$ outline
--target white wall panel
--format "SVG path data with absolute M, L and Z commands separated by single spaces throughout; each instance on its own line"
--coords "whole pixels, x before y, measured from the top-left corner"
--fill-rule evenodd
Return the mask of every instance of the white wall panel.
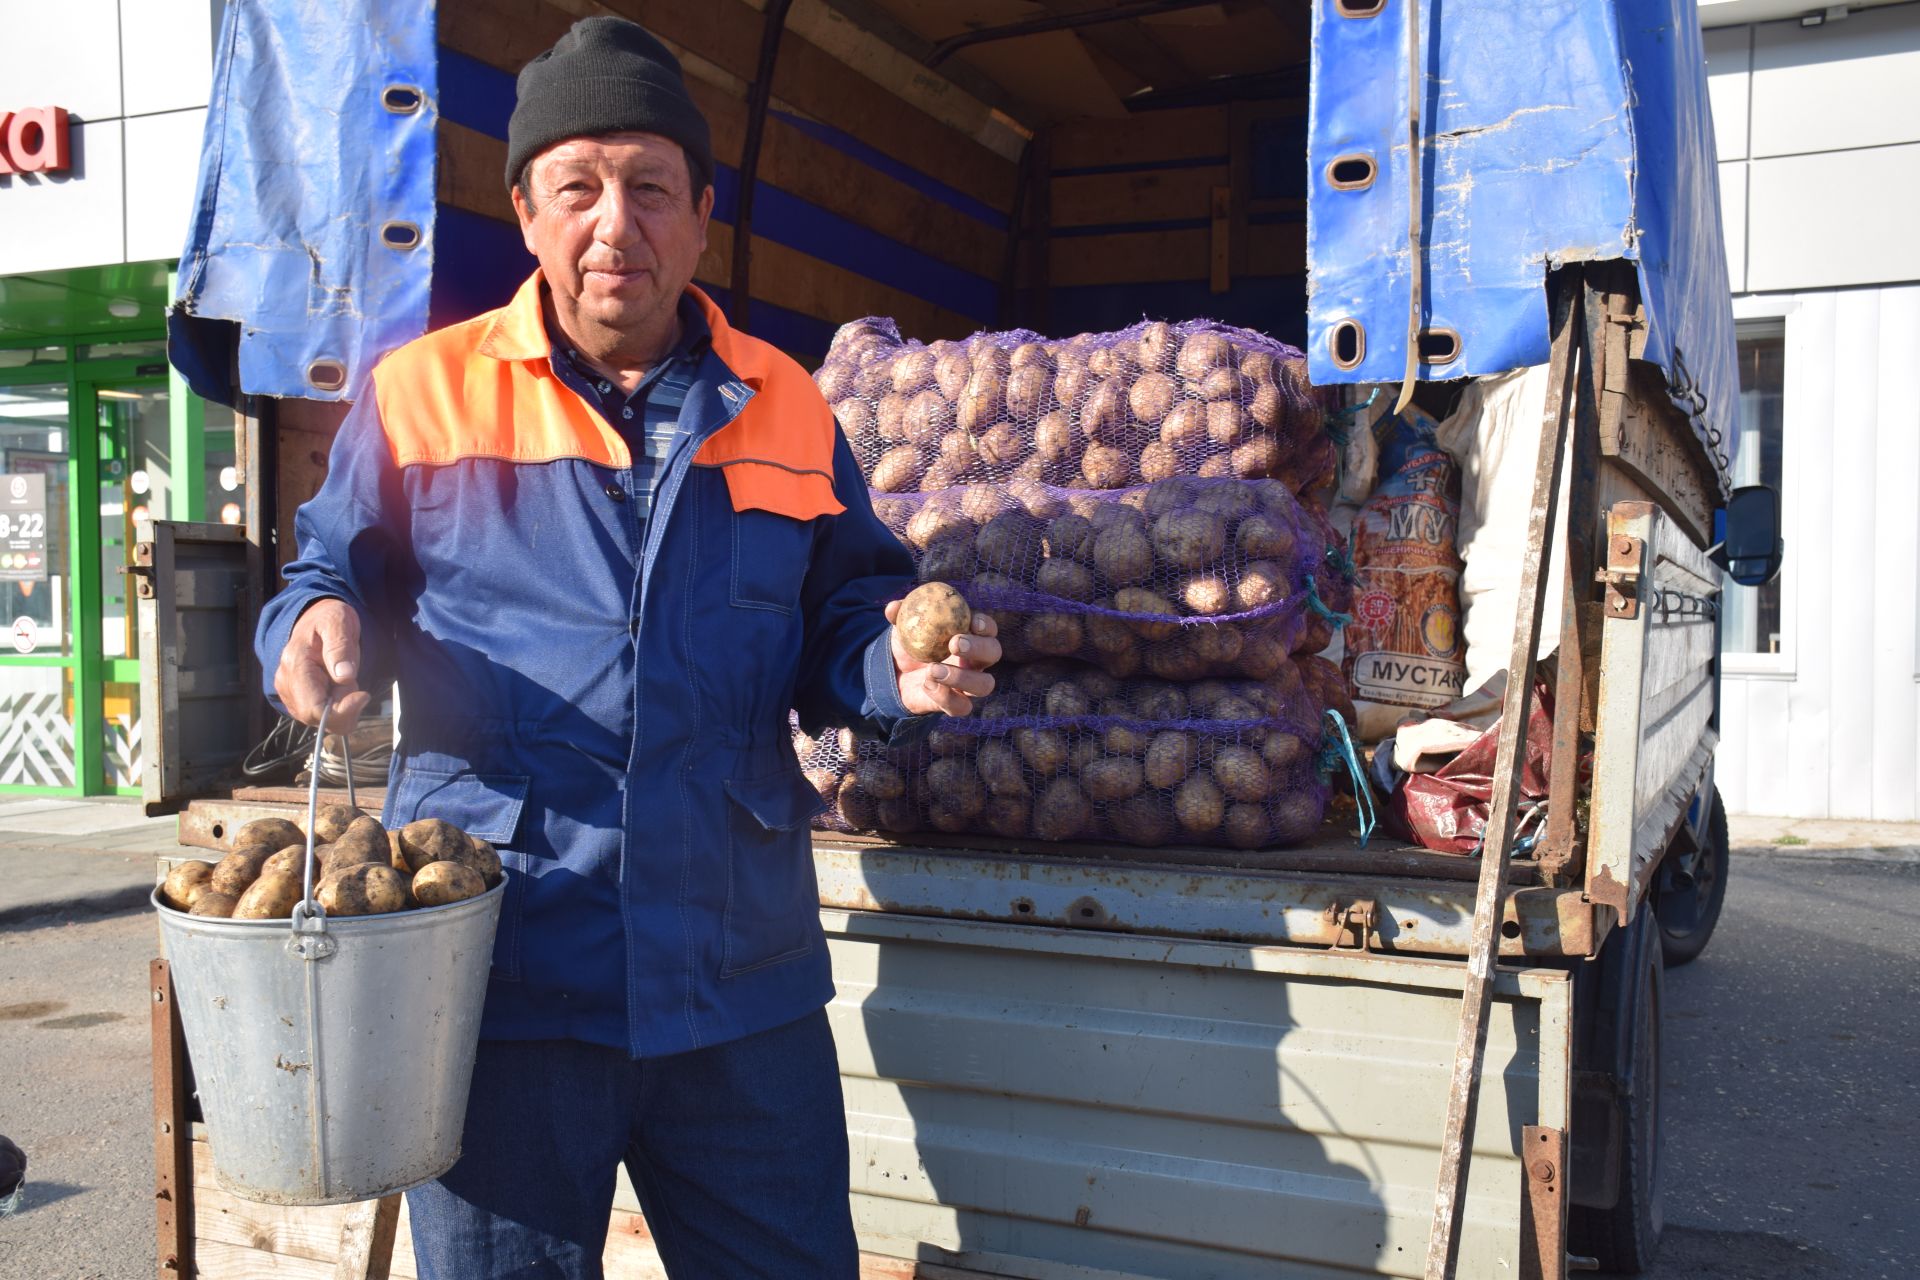
M 0 237 L 0 275 L 120 262 L 124 260 L 122 154 L 121 121 L 114 120 L 72 128 L 73 172 L 59 175 L 17 175 L 0 181 L 0 223 L 6 230 Z
M 1880 363 L 1880 291 L 1851 289 L 1834 296 L 1831 428 L 1820 441 L 1831 492 L 1831 516 L 1826 539 L 1828 605 L 1825 616 L 1802 617 L 1801 633 L 1826 629 L 1830 667 L 1827 706 L 1831 727 L 1827 760 L 1829 813 L 1864 817 L 1875 811 L 1872 784 L 1876 689 L 1872 677 L 1873 636 L 1895 604 L 1876 589 L 1884 574 L 1875 523 Z
M 1750 60 L 1753 28 L 1743 26 L 1708 30 L 1702 34 L 1707 65 L 1710 106 L 1714 124 L 1717 158 L 1722 161 L 1741 159 L 1747 155 Z
M 0 111 L 30 106 L 62 106 L 76 116 L 95 121 L 117 118 L 122 112 L 118 0 L 0 0 L 0 59 L 4 59 L 4 71 L 0 73 Z
M 1793 23 L 1764 24 L 1754 28 L 1751 152 L 1755 158 L 1920 141 L 1920 5 L 1910 4 L 1863 13 L 1808 29 Z
M 1920 762 L 1920 727 L 1914 699 L 1916 603 L 1914 587 L 1920 567 L 1920 388 L 1920 287 L 1880 290 L 1876 452 L 1870 479 L 1874 489 L 1875 531 L 1874 619 L 1870 634 L 1874 721 L 1871 738 L 1872 756 L 1873 818 L 1885 821 L 1912 821 L 1919 810 L 1913 781 Z M 1852 469 L 1843 461 L 1843 477 Z
M 1750 681 L 1723 678 L 1721 687 L 1720 722 L 1722 735 L 1715 756 L 1714 782 L 1729 812 L 1746 813 L 1755 811 L 1749 807 L 1750 787 L 1746 784 L 1749 761 L 1749 736 L 1746 732 L 1728 733 L 1730 726 L 1741 726 L 1743 730 L 1751 721 L 1747 705 Z
M 1783 486 L 1787 551 L 1783 628 L 1788 640 L 1781 671 L 1775 674 L 1730 674 L 1724 678 L 1720 785 L 1731 810 L 1785 816 L 1910 821 L 1920 816 L 1920 524 L 1920 327 L 1920 285 L 1751 298 L 1742 311 L 1770 308 L 1786 313 Z
M 1725 248 L 1731 292 L 1737 293 L 1746 292 L 1746 251 L 1748 166 L 1743 162 L 1736 161 L 1718 165 L 1718 181 Z
M 1747 202 L 1747 289 L 1758 292 L 1822 288 L 1920 279 L 1920 235 L 1915 235 L 1913 210 L 1920 207 L 1920 144 L 1751 161 Z
M 128 53 L 123 70 L 125 115 L 134 116 L 207 106 L 210 94 L 214 32 L 209 0 L 118 0 L 122 41 Z
M 202 109 L 131 118 L 126 121 L 126 258 L 133 262 L 179 257 L 186 236 L 195 190 L 206 111 Z
M 1783 479 L 1793 491 L 1786 524 L 1798 626 L 1794 630 L 1794 680 L 1786 686 L 1789 730 L 1781 739 L 1787 764 L 1784 790 L 1761 794 L 1783 796 L 1788 814 L 1810 817 L 1827 809 L 1831 737 L 1831 644 L 1833 515 L 1831 430 L 1834 389 L 1833 347 L 1837 301 L 1832 293 L 1805 296 L 1797 314 L 1788 321 L 1785 334 Z

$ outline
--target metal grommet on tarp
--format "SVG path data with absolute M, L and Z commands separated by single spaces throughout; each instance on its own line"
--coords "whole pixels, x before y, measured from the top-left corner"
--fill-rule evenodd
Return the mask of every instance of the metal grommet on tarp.
M 253 0 L 225 6 L 214 63 L 197 185 L 168 319 L 169 357 L 196 395 L 231 406 L 243 395 L 320 400 L 352 399 L 380 357 L 426 332 L 434 264 L 439 72 L 433 0 L 343 0 L 321 7 L 304 0 Z M 286 122 L 299 133 L 300 182 L 288 183 L 266 177 L 283 171 L 286 128 L 261 128 L 262 120 Z
M 1342 370 L 1349 370 L 1357 367 L 1364 361 L 1366 353 L 1366 334 L 1364 325 L 1356 319 L 1348 318 L 1337 322 L 1329 329 L 1328 340 L 1331 360 L 1335 367 Z
M 388 111 L 394 114 L 411 114 L 420 110 L 425 101 L 425 95 L 417 86 L 406 84 L 394 84 L 386 87 L 381 94 L 381 105 Z
M 306 371 L 306 380 L 311 387 L 322 392 L 336 392 L 345 388 L 347 380 L 347 370 L 345 365 L 338 360 L 323 357 L 310 362 Z

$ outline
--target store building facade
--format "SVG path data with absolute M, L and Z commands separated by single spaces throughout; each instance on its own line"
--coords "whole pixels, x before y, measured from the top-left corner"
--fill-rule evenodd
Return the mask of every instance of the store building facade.
M 1703 0 L 1703 13 L 1729 268 L 1740 337 L 1744 434 L 1735 463 L 1736 481 L 1776 483 L 1782 491 L 1787 557 L 1780 580 L 1759 591 L 1731 587 L 1723 632 L 1723 716 L 1716 780 L 1731 811 L 1794 817 L 1907 821 L 1920 817 L 1920 319 L 1920 240 L 1911 211 L 1920 205 L 1920 3 L 1825 7 L 1768 0 Z
M 125 566 L 148 520 L 239 520 L 242 499 L 229 410 L 201 403 L 170 373 L 165 356 L 164 317 L 171 268 L 186 237 L 221 4 L 208 0 L 0 0 L 0 281 L 0 627 L 0 793 L 90 794 L 139 791 L 141 760 L 139 706 L 140 649 Z

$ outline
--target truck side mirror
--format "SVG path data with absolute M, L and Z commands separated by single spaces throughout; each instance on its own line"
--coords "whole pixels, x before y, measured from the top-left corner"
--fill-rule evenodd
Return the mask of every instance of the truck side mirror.
M 1724 512 L 1724 539 L 1710 556 L 1738 585 L 1756 587 L 1772 581 L 1779 574 L 1784 557 L 1779 493 L 1765 484 L 1734 488 Z

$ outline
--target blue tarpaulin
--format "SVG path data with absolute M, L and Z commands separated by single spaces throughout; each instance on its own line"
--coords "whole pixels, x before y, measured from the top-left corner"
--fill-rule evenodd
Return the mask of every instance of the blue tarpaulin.
M 235 341 L 239 383 L 248 394 L 325 399 L 350 398 L 379 356 L 426 331 L 434 242 L 436 79 L 434 0 L 230 0 L 216 54 L 194 215 L 179 267 L 177 297 L 169 318 L 170 357 L 199 395 L 226 403 L 233 399 Z
M 1357 2 L 1316 4 L 1308 168 L 1309 263 L 1308 350 L 1316 382 L 1394 382 L 1402 378 L 1414 263 L 1423 280 L 1422 324 L 1460 335 L 1458 359 L 1420 372 L 1434 378 L 1487 374 L 1545 362 L 1548 346 L 1545 273 L 1559 263 L 1623 258 L 1636 266 L 1646 315 L 1646 351 L 1724 472 L 1736 429 L 1737 375 L 1702 48 L 1693 0 L 1386 0 L 1375 12 Z M 201 395 L 227 400 L 234 376 L 248 394 L 348 399 L 379 356 L 426 330 L 430 290 L 454 300 L 485 265 L 443 254 L 456 279 L 435 280 L 435 135 L 440 117 L 434 0 L 236 0 L 226 6 L 195 210 L 170 327 L 173 359 Z M 1418 259 L 1410 237 L 1407 122 L 1411 85 L 1405 4 L 1421 3 Z M 806 253 L 881 262 L 831 222 L 794 216 L 783 222 L 809 234 Z M 1366 350 L 1351 369 L 1334 365 L 1329 331 L 1346 319 L 1362 326 Z M 1333 160 L 1359 155 L 1376 161 L 1378 177 L 1354 190 L 1335 189 L 1328 173 Z M 470 79 L 503 108 L 511 96 L 506 75 Z M 515 253 L 484 254 L 515 280 L 528 264 Z M 396 247 L 385 236 L 391 226 L 418 228 L 415 247 Z M 970 313 L 987 305 L 946 297 L 943 304 Z M 487 224 L 504 246 L 513 228 Z M 392 90 L 414 104 L 396 111 Z
M 1316 4 L 1309 141 L 1309 361 L 1319 383 L 1399 382 L 1404 375 L 1415 264 L 1422 280 L 1421 327 L 1453 330 L 1461 339 L 1455 360 L 1418 370 L 1424 379 L 1489 374 L 1547 362 L 1549 341 L 1544 279 L 1549 268 L 1575 261 L 1629 259 L 1638 272 L 1646 326 L 1645 359 L 1659 365 L 1724 479 L 1737 428 L 1737 372 L 1703 50 L 1694 0 L 1546 0 L 1521 6 L 1502 0 L 1420 0 L 1419 188 L 1423 214 L 1416 259 L 1410 223 L 1408 119 L 1411 76 L 1406 0 L 1390 0 L 1368 16 L 1364 5 Z M 1330 341 L 1344 321 L 1358 322 L 1365 346 L 1353 367 L 1340 368 Z M 1334 161 L 1361 157 L 1374 160 L 1378 177 L 1365 186 L 1335 187 Z

